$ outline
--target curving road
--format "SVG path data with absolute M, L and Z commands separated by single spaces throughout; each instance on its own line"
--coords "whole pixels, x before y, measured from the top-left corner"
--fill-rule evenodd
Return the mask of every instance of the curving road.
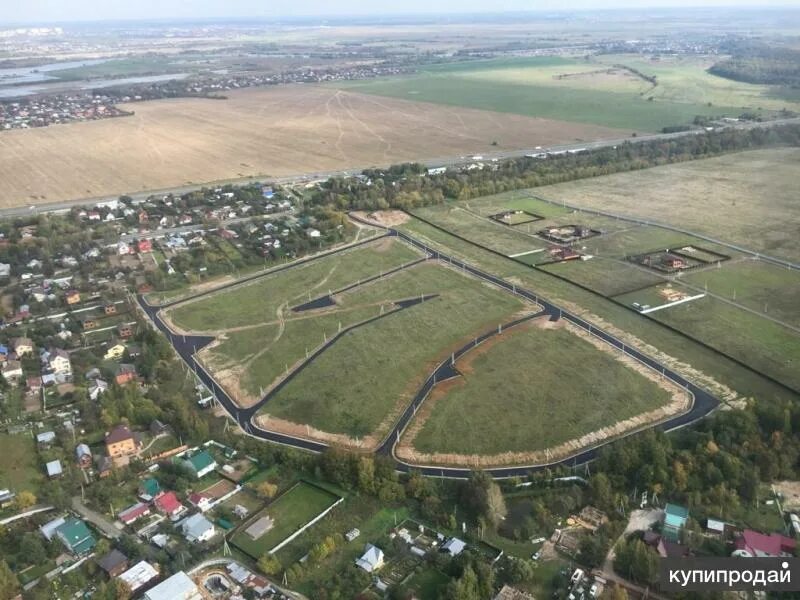
M 540 312 L 507 324 L 503 328 L 511 327 L 528 319 L 547 315 L 554 320 L 564 318 L 659 373 L 686 390 L 693 398 L 691 409 L 686 413 L 672 417 L 655 426 L 665 431 L 671 431 L 691 424 L 703 418 L 719 406 L 720 401 L 710 393 L 694 384 L 675 371 L 587 321 L 557 306 L 531 291 L 526 290 L 445 254 L 398 230 L 388 229 L 386 235 L 397 237 L 425 252 L 430 260 L 441 261 L 541 306 Z M 365 323 L 357 324 L 337 334 L 262 398 L 254 407 L 240 408 L 194 357 L 195 353 L 215 339 L 208 336 L 187 336 L 174 333 L 164 322 L 159 314 L 162 309 L 183 301 L 155 306 L 148 303 L 140 294 L 137 298 L 141 307 L 156 327 L 166 335 L 179 355 L 214 395 L 220 404 L 247 434 L 260 439 L 314 452 L 324 451 L 328 446 L 323 443 L 289 435 L 264 430 L 253 424 L 253 415 L 284 385 L 315 358 L 349 330 Z M 411 465 L 398 459 L 394 454 L 395 445 L 436 382 L 455 375 L 453 361 L 496 333 L 492 331 L 480 336 L 443 361 L 430 375 L 379 447 L 377 452 L 393 458 L 399 471 L 415 470 L 432 477 L 465 478 L 469 476 L 471 469 L 447 467 Z M 484 469 L 496 478 L 520 476 L 558 464 L 573 465 L 583 464 L 596 458 L 599 448 L 614 440 L 610 440 L 553 463 Z M 281 267 L 271 272 L 289 269 L 295 265 L 349 249 L 343 248 Z M 412 307 L 418 301 L 397 303 L 397 308 L 387 314 Z M 241 282 L 236 282 L 224 287 L 231 287 Z

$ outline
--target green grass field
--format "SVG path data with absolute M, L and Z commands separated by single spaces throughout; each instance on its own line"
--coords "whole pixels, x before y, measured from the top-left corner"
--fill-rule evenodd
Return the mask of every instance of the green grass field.
M 497 325 L 525 306 L 519 299 L 451 269 L 431 264 L 394 274 L 392 284 L 408 291 L 427 290 L 437 293 L 438 297 L 389 316 L 346 334 L 275 395 L 261 412 L 298 423 L 305 423 L 321 430 L 359 438 L 375 432 L 397 404 L 412 397 L 432 366 L 471 337 Z M 364 296 L 381 297 L 384 291 L 369 286 L 362 291 Z
M 719 268 L 683 275 L 681 281 L 707 290 L 722 297 L 734 300 L 740 304 L 761 312 L 766 310 L 766 314 L 800 328 L 800 271 L 791 270 L 761 261 L 746 260 L 739 262 L 724 264 Z
M 797 234 L 796 223 L 800 222 L 800 203 L 796 202 L 797 174 L 800 164 L 800 148 L 781 148 L 743 152 L 712 158 L 536 188 L 539 196 L 558 202 L 563 201 L 578 206 L 603 210 L 678 226 L 762 253 L 798 262 L 800 258 L 800 238 Z
M 688 123 L 697 115 L 720 115 L 737 116 L 754 103 L 752 95 L 731 91 L 726 94 L 732 104 L 726 105 L 708 104 L 702 93 L 685 94 L 682 98 L 677 93 L 658 95 L 649 93 L 651 85 L 628 72 L 606 65 L 583 60 L 555 59 L 547 57 L 474 62 L 430 67 L 414 75 L 348 83 L 336 83 L 338 87 L 364 93 L 560 120 L 595 124 L 631 131 L 657 131 L 666 126 Z M 718 78 L 688 78 L 696 72 L 683 70 L 685 81 L 696 87 L 714 89 Z M 768 86 L 753 86 L 763 91 L 765 104 L 769 99 Z M 680 90 L 680 82 L 673 77 L 673 87 Z M 722 92 L 716 92 L 715 97 L 722 97 Z
M 655 284 L 663 280 L 660 277 L 628 263 L 596 257 L 587 261 L 575 260 L 557 263 L 540 267 L 547 272 L 555 274 L 576 283 L 586 286 L 607 296 L 614 296 L 633 289 Z M 524 261 L 525 257 L 520 257 Z
M 205 296 L 198 300 L 178 305 L 168 311 L 174 323 L 184 329 L 194 331 L 212 331 L 275 321 L 279 309 L 285 309 L 354 282 L 419 258 L 420 254 L 407 245 L 393 240 L 384 239 L 380 241 L 330 256 L 324 257 L 285 271 L 267 275 L 247 284 Z
M 460 205 L 442 205 L 415 209 L 414 214 L 447 229 L 449 231 L 480 243 L 492 249 L 508 255 L 524 252 L 546 247 L 547 243 L 526 233 L 525 227 L 509 227 L 469 211 Z
M 415 449 L 427 453 L 448 453 L 494 455 L 503 453 L 543 450 L 666 404 L 669 399 L 668 393 L 642 375 L 615 359 L 613 355 L 599 350 L 589 342 L 564 329 L 545 330 L 529 326 L 510 331 L 500 342 L 471 359 L 464 357 L 470 364 L 464 377 L 433 404 L 432 411 L 412 443 Z
M 18 493 L 22 491 L 30 491 L 36 494 L 44 479 L 43 469 L 38 464 L 35 443 L 32 437 L 26 434 L 16 435 L 0 434 L 0 488 L 9 489 Z
M 582 290 L 571 284 L 557 279 L 546 273 L 498 256 L 452 236 L 417 220 L 412 220 L 400 227 L 432 246 L 544 295 L 549 299 L 580 312 L 584 311 L 654 347 L 734 390 L 743 396 L 757 397 L 769 401 L 786 401 L 797 400 L 800 396 L 791 393 L 753 372 L 743 369 L 735 363 L 711 349 L 692 342 L 681 335 L 659 325 L 656 321 L 645 318 L 613 301 Z
M 340 498 L 332 493 L 313 485 L 304 482 L 300 482 L 282 494 L 241 526 L 231 539 L 232 544 L 256 560 L 269 551 L 311 520 L 335 503 Z M 250 524 L 266 514 L 275 521 L 271 529 L 255 540 L 250 537 L 245 531 Z
M 699 300 L 668 308 L 651 314 L 655 319 L 673 326 L 755 368 L 796 389 L 800 389 L 800 335 L 777 324 L 708 296 Z

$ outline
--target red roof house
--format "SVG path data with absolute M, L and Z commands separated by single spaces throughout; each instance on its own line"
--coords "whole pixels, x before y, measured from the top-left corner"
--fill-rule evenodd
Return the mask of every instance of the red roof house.
M 138 503 L 118 513 L 118 517 L 121 522 L 127 525 L 131 524 L 141 517 L 150 514 L 150 506 L 144 503 Z
M 137 248 L 139 253 L 152 252 L 152 244 L 151 240 L 147 239 L 140 239 L 137 244 Z
M 178 515 L 185 510 L 185 508 L 178 499 L 174 491 L 170 491 L 168 492 L 162 493 L 155 498 L 154 505 L 158 511 L 170 517 Z
M 796 545 L 796 541 L 779 533 L 763 534 L 752 530 L 746 529 L 742 533 L 735 541 L 736 550 L 733 555 L 747 557 L 780 557 L 793 555 Z

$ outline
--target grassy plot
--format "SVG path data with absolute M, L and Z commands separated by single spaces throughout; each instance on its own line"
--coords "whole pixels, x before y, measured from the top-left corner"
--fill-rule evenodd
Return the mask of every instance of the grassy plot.
M 781 320 L 792 325 L 800 327 L 800 272 L 760 261 L 745 260 L 740 262 L 725 264 L 716 269 L 709 269 L 696 273 L 690 273 L 681 277 L 682 281 L 706 289 L 710 292 L 729 299 L 734 299 L 738 303 L 758 311 L 765 311 L 770 316 Z
M 459 206 L 449 205 L 439 206 L 416 209 L 414 214 L 452 232 L 507 255 L 531 251 L 548 246 L 545 242 L 529 235 L 523 230 L 506 226 L 471 212 Z
M 544 198 L 660 222 L 684 228 L 769 255 L 800 262 L 800 238 L 797 234 L 796 223 L 800 222 L 800 203 L 796 202 L 797 173 L 800 166 L 800 148 L 782 148 L 743 152 L 712 158 L 599 177 L 537 188 L 536 193 Z
M 796 394 L 791 393 L 753 372 L 745 369 L 713 350 L 691 341 L 681 335 L 610 300 L 582 290 L 574 285 L 553 277 L 542 270 L 537 270 L 498 256 L 419 221 L 414 219 L 400 227 L 424 241 L 429 245 L 544 295 L 549 299 L 595 320 L 601 320 L 616 328 L 622 337 L 635 336 L 636 344 L 645 349 L 648 344 L 685 364 L 691 365 L 697 371 L 690 375 L 696 379 L 699 371 L 745 396 L 752 396 L 783 401 L 797 398 Z M 706 379 L 706 384 L 714 388 L 714 384 Z M 667 364 L 674 364 L 674 360 L 667 358 Z
M 760 316 L 708 296 L 699 300 L 675 306 L 650 314 L 656 320 L 666 323 L 690 335 L 795 389 L 800 389 L 800 335 Z
M 425 419 L 412 443 L 415 449 L 428 453 L 447 453 L 492 455 L 507 452 L 524 452 L 550 448 L 617 422 L 665 405 L 669 399 L 669 394 L 642 375 L 622 364 L 612 354 L 601 351 L 590 343 L 565 329 L 542 329 L 530 324 L 511 331 L 495 344 L 465 356 L 462 364 L 456 364 L 463 374 L 463 379 L 453 380 L 439 398 L 431 396 L 432 405 L 429 417 Z
M 548 218 L 555 217 L 571 213 L 571 210 L 530 196 L 530 192 L 517 190 L 473 199 L 463 202 L 463 205 L 483 215 L 495 214 L 507 210 L 524 210 Z
M 268 275 L 241 286 L 215 293 L 177 306 L 167 311 L 175 324 L 187 330 L 204 331 L 225 329 L 275 321 L 279 311 L 354 282 L 362 278 L 367 278 L 420 257 L 419 253 L 405 244 L 388 238 L 377 242 L 311 261 L 287 270 Z
M 408 292 L 417 289 L 435 290 L 437 297 L 347 333 L 276 394 L 264 407 L 263 412 L 297 423 L 305 423 L 323 431 L 361 437 L 373 433 L 399 403 L 412 396 L 434 362 L 459 346 L 462 341 L 507 319 L 525 306 L 519 299 L 451 269 L 432 265 L 425 265 L 395 274 L 393 284 L 406 286 L 407 278 L 414 278 L 408 285 Z M 378 293 L 366 287 L 364 294 Z
M 0 434 L 0 488 L 7 489 L 18 492 L 29 491 L 36 493 L 44 478 L 43 471 L 37 463 L 37 455 L 33 438 L 29 435 L 12 435 Z
M 540 267 L 547 272 L 563 277 L 568 280 L 585 286 L 607 296 L 612 296 L 623 293 L 629 290 L 636 289 L 655 284 L 663 280 L 660 277 L 634 265 L 616 260 L 612 260 L 596 257 L 589 260 L 574 260 L 551 264 Z M 537 262 L 536 255 L 531 255 L 533 262 Z M 524 263 L 527 257 L 521 257 Z M 542 259 L 541 254 L 537 260 Z
M 501 65 L 478 62 L 457 65 L 452 70 L 445 66 L 405 77 L 385 78 L 336 85 L 343 88 L 364 93 L 524 115 L 607 126 L 628 130 L 657 131 L 666 126 L 688 123 L 697 115 L 720 115 L 739 116 L 742 105 L 713 106 L 697 101 L 649 101 L 643 93 L 650 85 L 622 70 L 610 70 L 610 66 L 589 64 L 582 61 L 569 61 L 556 65 L 551 62 L 543 63 L 521 59 L 516 65 L 509 61 Z
M 236 532 L 230 542 L 254 559 L 269 551 L 296 531 L 338 501 L 339 497 L 317 486 L 303 482 L 299 482 L 242 525 Z M 273 527 L 254 540 L 247 532 L 247 528 L 266 515 L 274 521 Z

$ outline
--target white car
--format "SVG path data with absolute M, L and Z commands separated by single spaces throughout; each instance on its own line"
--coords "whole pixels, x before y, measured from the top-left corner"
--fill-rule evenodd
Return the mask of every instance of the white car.
M 539 560 L 541 556 L 541 552 L 539 550 L 532 555 L 532 560 L 537 561 Z

